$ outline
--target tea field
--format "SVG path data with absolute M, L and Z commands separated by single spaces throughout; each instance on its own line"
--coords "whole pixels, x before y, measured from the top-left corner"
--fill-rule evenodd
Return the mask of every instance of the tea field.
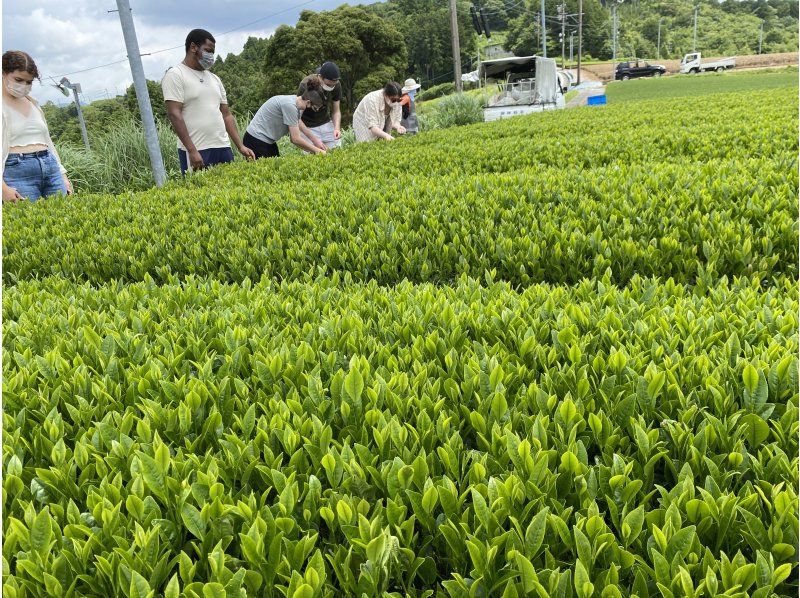
M 760 91 L 784 88 L 797 85 L 798 77 L 798 66 L 767 68 L 751 70 L 735 70 L 718 73 L 713 72 L 700 74 L 674 75 L 660 79 L 636 79 L 624 82 L 613 82 L 607 86 L 608 101 L 614 103 L 632 101 L 636 102 L 646 99 L 658 99 L 683 97 L 690 101 L 696 96 L 744 91 Z M 760 105 L 755 104 L 751 107 L 755 111 L 760 110 Z
M 323 157 L 295 157 L 213 169 L 157 191 L 60 199 L 3 208 L 3 596 L 328 597 L 577 597 L 790 596 L 798 593 L 798 191 L 797 86 L 789 81 L 775 88 L 634 101 L 439 131 L 389 143 L 354 147 Z

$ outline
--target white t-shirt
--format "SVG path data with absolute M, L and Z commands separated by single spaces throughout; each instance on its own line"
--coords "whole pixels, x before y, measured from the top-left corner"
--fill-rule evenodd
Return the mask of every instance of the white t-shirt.
M 208 71 L 197 71 L 181 63 L 167 71 L 162 80 L 162 88 L 165 101 L 177 101 L 183 104 L 182 114 L 190 137 L 197 150 L 228 147 L 230 143 L 219 104 L 227 104 L 227 96 L 220 78 Z M 179 138 L 178 145 L 179 149 L 187 150 Z

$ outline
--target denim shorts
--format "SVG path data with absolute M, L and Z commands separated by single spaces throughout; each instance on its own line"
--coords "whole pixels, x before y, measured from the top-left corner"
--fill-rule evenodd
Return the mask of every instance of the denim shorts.
M 20 154 L 14 153 L 9 154 L 5 162 L 3 174 L 3 180 L 10 187 L 15 189 L 23 197 L 31 201 L 59 194 L 67 195 L 67 188 L 58 162 L 52 152 L 45 150 L 36 152 Z

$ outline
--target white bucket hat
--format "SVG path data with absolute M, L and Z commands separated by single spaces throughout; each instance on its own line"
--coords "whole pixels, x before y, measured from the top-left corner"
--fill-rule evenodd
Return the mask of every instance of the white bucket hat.
M 402 89 L 402 93 L 406 93 L 409 91 L 418 89 L 422 86 L 419 84 L 412 78 L 410 78 L 405 80 L 404 85 Z

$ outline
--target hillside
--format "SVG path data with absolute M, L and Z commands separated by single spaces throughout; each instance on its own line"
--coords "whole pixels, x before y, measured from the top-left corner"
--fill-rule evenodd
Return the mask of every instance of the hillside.
M 709 55 L 745 55 L 758 54 L 761 35 L 761 53 L 798 52 L 798 2 L 794 0 L 705 0 L 631 0 L 619 5 L 618 14 L 619 26 L 617 52 L 619 58 L 631 57 L 677 59 L 694 50 L 694 7 L 698 6 L 697 50 Z M 507 12 L 507 18 L 497 25 L 507 29 L 506 46 L 517 55 L 541 53 L 537 17 L 540 5 L 539 0 L 526 0 L 521 6 Z M 584 51 L 595 59 L 609 59 L 613 56 L 610 2 L 598 0 L 584 0 Z M 547 0 L 545 9 L 548 16 L 548 56 L 561 56 L 561 46 L 558 40 L 562 25 L 557 15 L 560 0 Z M 577 16 L 566 20 L 566 48 L 568 53 L 569 31 L 577 31 Z M 578 0 L 565 0 L 567 15 L 577 15 Z

